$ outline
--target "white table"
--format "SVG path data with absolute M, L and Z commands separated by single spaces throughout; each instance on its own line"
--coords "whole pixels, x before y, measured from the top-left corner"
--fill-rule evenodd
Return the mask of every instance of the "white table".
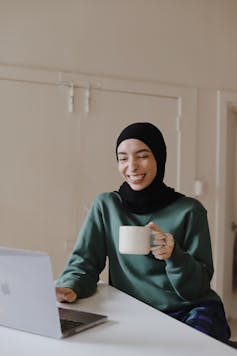
M 187 326 L 133 298 L 105 284 L 99 284 L 97 293 L 91 297 L 78 301 L 72 308 L 100 313 L 108 315 L 109 320 L 105 323 L 68 338 L 59 340 L 53 339 L 6 328 L 0 326 L 0 352 L 2 356 L 11 356 L 15 355 L 26 356 L 75 356 L 73 355 L 92 356 L 140 356 L 158 355 L 167 356 L 198 356 L 203 355 L 214 356 L 237 355 L 237 350 L 230 347 Z

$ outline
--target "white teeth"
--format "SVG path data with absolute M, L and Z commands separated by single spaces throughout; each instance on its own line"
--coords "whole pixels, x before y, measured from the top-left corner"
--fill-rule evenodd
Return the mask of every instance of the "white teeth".
M 141 175 L 131 176 L 130 174 L 129 179 L 132 181 L 134 181 L 142 179 L 144 176 L 145 175 Z

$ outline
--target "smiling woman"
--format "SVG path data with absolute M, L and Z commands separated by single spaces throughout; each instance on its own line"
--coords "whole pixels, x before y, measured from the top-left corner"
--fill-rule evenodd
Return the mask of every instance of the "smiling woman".
M 95 292 L 99 276 L 105 265 L 106 258 L 109 258 L 109 266 L 110 284 L 116 288 L 198 330 L 213 337 L 226 342 L 230 336 L 230 331 L 221 299 L 209 285 L 213 274 L 212 252 L 206 211 L 199 201 L 177 192 L 163 182 L 166 159 L 166 145 L 159 129 L 152 124 L 142 122 L 129 125 L 123 130 L 116 141 L 116 153 L 119 171 L 125 181 L 120 187 L 118 191 L 103 193 L 96 197 L 88 213 L 67 266 L 57 281 L 56 291 L 58 300 L 71 302 L 77 298 L 87 297 Z M 121 225 L 130 226 L 146 226 L 154 237 L 153 244 L 148 254 L 124 254 L 119 252 L 119 230 Z M 68 297 L 73 293 L 73 298 Z
M 125 181 L 120 188 L 119 192 L 123 200 L 123 204 L 131 211 L 139 214 L 152 212 L 157 209 L 165 206 L 179 198 L 183 195 L 174 191 L 174 189 L 166 186 L 163 182 L 165 173 L 166 155 L 166 145 L 162 134 L 158 128 L 149 123 L 137 123 L 128 126 L 122 131 L 117 140 L 116 149 L 118 164 L 118 168 Z

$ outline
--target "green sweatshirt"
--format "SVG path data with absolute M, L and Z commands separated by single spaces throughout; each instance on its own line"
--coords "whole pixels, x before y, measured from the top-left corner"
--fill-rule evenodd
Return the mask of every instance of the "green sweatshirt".
M 57 281 L 57 285 L 72 288 L 77 294 L 79 298 L 90 296 L 95 292 L 100 273 L 105 266 L 106 255 L 109 259 L 109 268 L 110 284 L 116 288 L 144 302 L 157 309 L 167 312 L 178 310 L 187 305 L 192 305 L 204 301 L 220 301 L 219 297 L 210 287 L 210 283 L 213 273 L 213 267 L 211 245 L 206 211 L 199 201 L 192 198 L 182 197 L 168 206 L 156 212 L 141 215 L 130 213 L 123 208 L 120 196 L 115 192 L 99 194 L 94 201 L 83 224 L 71 256 L 65 269 Z M 147 255 L 140 255 L 120 254 L 118 248 L 119 229 L 120 225 L 146 225 L 151 220 L 165 232 L 171 233 L 175 240 L 175 247 L 171 257 L 164 261 L 157 260 L 151 253 Z

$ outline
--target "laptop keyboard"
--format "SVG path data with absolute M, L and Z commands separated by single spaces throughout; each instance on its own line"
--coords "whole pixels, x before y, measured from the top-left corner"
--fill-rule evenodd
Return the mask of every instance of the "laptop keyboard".
M 64 332 L 72 329 L 73 328 L 83 325 L 83 323 L 81 322 L 69 320 L 64 319 L 60 319 L 61 327 L 62 332 Z

